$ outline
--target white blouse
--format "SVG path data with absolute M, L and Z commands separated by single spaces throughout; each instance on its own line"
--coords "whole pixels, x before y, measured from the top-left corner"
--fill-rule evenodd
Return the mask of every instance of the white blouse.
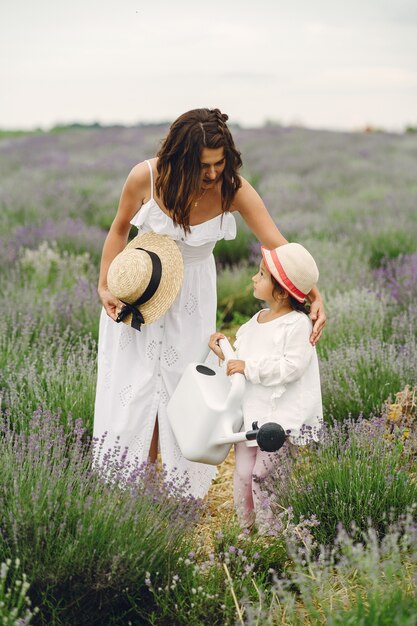
M 245 375 L 247 382 L 243 403 L 244 424 L 246 429 L 251 429 L 253 421 L 257 421 L 259 426 L 267 422 L 277 422 L 289 433 L 291 442 L 300 445 L 307 443 L 311 439 L 317 440 L 317 433 L 323 423 L 323 415 L 318 361 L 315 348 L 309 342 L 312 326 L 310 318 L 302 312 L 294 311 L 268 322 L 258 322 L 259 312 L 238 329 L 235 342 L 236 358 L 245 361 Z M 253 441 L 247 445 L 256 445 Z

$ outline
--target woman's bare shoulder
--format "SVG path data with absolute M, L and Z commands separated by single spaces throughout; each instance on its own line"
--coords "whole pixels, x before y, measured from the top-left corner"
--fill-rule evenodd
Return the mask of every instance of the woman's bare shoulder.
M 150 179 L 150 174 L 149 167 L 146 161 L 142 161 L 134 166 L 131 170 L 127 178 L 127 182 L 128 181 L 139 183 Z
M 134 166 L 131 170 L 125 182 L 123 192 L 129 196 L 135 198 L 136 201 L 140 201 L 139 204 L 143 203 L 150 195 L 150 184 L 151 180 L 149 167 L 146 161 L 142 161 Z
M 259 195 L 255 189 L 243 176 L 239 176 L 240 181 L 241 185 L 235 194 L 232 205 L 231 210 L 241 212 L 245 211 L 247 206 L 254 206 L 254 202 L 258 206 L 264 206 L 264 205 Z

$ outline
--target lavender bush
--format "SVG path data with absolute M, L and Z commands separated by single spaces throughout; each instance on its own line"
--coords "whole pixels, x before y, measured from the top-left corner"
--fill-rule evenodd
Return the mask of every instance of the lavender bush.
M 373 274 L 368 265 L 362 244 L 358 242 L 356 238 L 350 239 L 346 233 L 342 236 L 334 239 L 330 236 L 323 240 L 306 237 L 299 241 L 309 250 L 316 260 L 320 271 L 318 285 L 325 299 L 334 294 L 357 289 L 372 289 L 374 282 Z
M 409 507 L 417 503 L 417 485 L 414 478 L 417 466 L 413 445 L 410 440 L 404 440 L 399 432 L 395 437 L 388 438 L 385 418 L 374 418 L 370 420 L 360 419 L 356 422 L 349 418 L 342 424 L 324 427 L 318 444 L 301 447 L 295 458 L 288 456 L 286 462 L 276 467 L 274 472 L 265 484 L 265 488 L 277 513 L 277 525 L 282 526 L 281 518 L 290 510 L 296 521 L 310 518 L 314 515 L 319 523 L 310 530 L 318 542 L 329 545 L 334 541 L 339 523 L 349 530 L 353 523 L 358 532 L 365 531 L 370 522 L 379 535 L 384 535 L 391 519 L 397 519 Z
M 131 485 L 122 466 L 110 482 L 91 470 L 91 456 L 84 443 L 92 427 L 99 304 L 95 291 L 101 245 L 113 218 L 124 179 L 134 163 L 154 155 L 168 127 L 163 125 L 146 128 L 58 129 L 56 133 L 0 137 L 1 188 L 0 193 L 0 290 L 3 306 L 0 322 L 0 393 L 3 424 L 0 463 L 2 474 L 0 540 L 1 560 L 18 555 L 32 584 L 29 593 L 41 610 L 38 623 L 129 623 L 173 624 L 280 623 L 284 606 L 286 623 L 371 623 L 373 610 L 378 626 L 391 618 L 396 600 L 405 624 L 414 609 L 413 598 L 394 581 L 391 590 L 378 583 L 375 595 L 366 592 L 378 575 L 366 569 L 366 547 L 357 562 L 348 553 L 348 539 L 341 539 L 335 551 L 351 566 L 363 574 L 360 589 L 327 557 L 326 568 L 305 551 L 316 536 L 329 544 L 337 533 L 338 522 L 357 521 L 356 537 L 365 532 L 369 516 L 378 532 L 392 538 L 392 558 L 405 589 L 414 589 L 415 552 L 398 553 L 394 537 L 414 532 L 411 522 L 398 531 L 388 529 L 389 519 L 415 500 L 415 461 L 404 433 L 385 442 L 377 420 L 329 427 L 319 448 L 310 447 L 297 459 L 293 478 L 274 482 L 277 508 L 282 512 L 280 540 L 237 539 L 238 531 L 228 527 L 210 555 L 191 545 L 196 503 L 184 499 L 184 492 L 163 489 L 157 476 L 139 474 Z M 329 312 L 329 323 L 319 346 L 325 417 L 343 420 L 377 412 L 388 396 L 416 381 L 417 342 L 414 268 L 417 234 L 415 215 L 415 135 L 338 133 L 272 126 L 254 130 L 232 129 L 245 161 L 244 175 L 256 186 L 285 237 L 302 243 L 314 254 L 320 268 L 320 286 Z M 253 298 L 250 280 L 259 261 L 259 248 L 251 249 L 248 231 L 242 230 L 236 243 L 220 243 L 216 252 L 219 268 L 219 328 L 243 323 L 261 304 Z M 300 557 L 290 548 L 294 566 L 287 584 L 271 584 L 272 570 L 279 575 L 289 565 L 282 537 L 298 537 L 304 551 Z M 373 556 L 386 548 L 373 544 Z M 310 516 L 317 507 L 320 524 Z M 367 534 L 362 543 L 373 543 Z M 329 606 L 338 607 L 331 617 Z
M 369 263 L 372 268 L 377 268 L 382 266 L 390 260 L 404 254 L 410 254 L 415 251 L 416 244 L 413 233 L 406 230 L 399 230 L 393 223 L 393 228 L 376 234 L 367 233 L 367 238 L 369 253 Z
M 417 327 L 416 323 L 417 315 L 417 303 L 412 303 L 406 307 L 392 319 L 392 333 L 391 340 L 400 345 L 414 344 L 413 343 L 417 337 Z
M 356 344 L 351 345 L 348 343 L 328 352 L 325 359 L 321 359 L 320 368 L 324 410 L 326 417 L 344 421 L 349 414 L 356 418 L 361 414 L 368 416 L 378 413 L 384 401 L 387 397 L 396 393 L 408 384 L 414 385 L 416 380 L 417 362 L 417 345 L 414 335 L 408 343 L 397 345 L 379 339 L 365 338 Z
M 108 228 L 113 218 L 124 179 L 131 168 L 139 161 L 154 154 L 166 128 L 161 126 L 146 130 L 142 128 L 112 128 L 97 130 L 74 130 L 57 134 L 49 134 L 0 139 L 0 169 L 5 173 L 0 196 L 0 223 L 3 231 L 11 229 L 14 225 L 34 223 L 41 226 L 48 218 L 60 223 L 67 218 L 79 219 L 88 224 Z M 26 175 L 22 180 L 21 167 L 24 162 Z
M 79 419 L 66 433 L 58 416 L 38 409 L 33 415 L 29 434 L 18 434 L 4 419 L 1 425 L 2 451 L 0 466 L 2 481 L 0 504 L 2 515 L 0 538 L 0 555 L 18 554 L 23 568 L 32 584 L 30 594 L 42 615 L 41 623 L 52 623 L 49 607 L 55 607 L 54 623 L 76 623 L 82 614 L 82 621 L 89 624 L 120 623 L 120 616 L 129 614 L 131 594 L 143 607 L 152 601 L 145 583 L 146 571 L 154 578 L 158 572 L 166 574 L 189 542 L 200 504 L 186 495 L 186 485 L 174 485 L 150 467 L 136 468 L 113 458 L 107 458 L 108 465 L 99 470 L 93 470 L 91 454 L 84 441 L 86 434 Z M 115 610 L 118 622 L 113 622 Z
M 61 252 L 55 243 L 42 242 L 37 249 L 23 248 L 17 261 L 6 275 L 0 277 L 0 289 L 4 300 L 3 317 L 9 328 L 19 331 L 17 320 L 19 314 L 37 321 L 40 326 L 50 323 L 60 326 L 62 330 L 70 328 L 76 331 L 97 336 L 100 307 L 95 285 L 97 281 L 97 270 L 88 253 L 74 254 L 65 251 Z
M 371 340 L 376 340 L 382 343 L 390 338 L 390 322 L 393 312 L 389 306 L 390 300 L 388 296 L 383 294 L 379 295 L 370 289 L 358 287 L 354 289 L 339 291 L 329 295 L 326 299 L 326 305 L 328 320 L 323 338 L 317 346 L 319 356 L 331 361 L 331 351 L 343 346 L 356 346 Z
M 14 428 L 28 430 L 32 413 L 39 404 L 55 412 L 61 409 L 63 424 L 69 415 L 82 419 L 88 431 L 92 433 L 93 410 L 94 406 L 96 367 L 96 344 L 90 337 L 78 335 L 70 329 L 63 331 L 58 326 L 50 324 L 41 327 L 38 322 L 21 315 L 17 315 L 15 325 L 10 333 L 3 332 L 6 325 L 0 320 L 0 328 L 3 327 L 0 336 L 0 387 L 2 395 L 2 409 L 6 410 L 13 422 Z
M 96 339 L 98 331 L 98 318 L 100 309 L 95 289 L 96 271 L 87 252 L 79 255 L 59 251 L 57 246 L 44 242 L 35 250 L 25 248 L 7 278 L 0 276 L 0 285 L 4 302 L 3 315 L 0 321 L 0 361 L 1 365 L 0 384 L 3 409 L 7 409 L 12 417 L 16 428 L 25 428 L 32 411 L 40 404 L 54 411 L 62 409 L 64 416 L 71 412 L 74 416 L 83 418 L 85 424 L 91 431 L 96 374 Z
M 6 235 L 0 237 L 0 258 L 4 269 L 4 264 L 8 265 L 17 260 L 23 249 L 35 249 L 45 242 L 51 245 L 55 245 L 59 251 L 75 254 L 89 253 L 96 266 L 99 260 L 106 233 L 102 228 L 87 225 L 79 219 L 72 219 L 67 218 L 58 223 L 48 219 L 39 226 L 32 224 L 25 226 L 18 226 Z
M 372 527 L 366 528 L 358 541 L 356 535 L 340 527 L 335 540 L 330 546 L 317 546 L 294 535 L 288 535 L 288 545 L 293 561 L 285 577 L 275 577 L 272 598 L 265 606 L 251 607 L 245 623 L 251 626 L 262 623 L 266 626 L 284 623 L 294 626 L 315 625 L 386 626 L 393 624 L 413 626 L 417 609 L 416 594 L 417 554 L 416 548 L 417 528 L 411 514 L 403 514 L 397 522 L 391 524 L 384 538 L 380 539 Z
M 145 581 L 153 596 L 156 605 L 154 613 L 150 617 L 150 623 L 160 626 L 187 624 L 195 626 L 205 623 L 221 626 L 240 624 L 246 616 L 246 606 L 258 605 L 261 596 L 270 598 L 271 574 L 281 572 L 288 557 L 284 540 L 269 542 L 260 537 L 250 537 L 246 534 L 241 535 L 237 524 L 217 532 L 213 538 L 213 549 L 207 553 L 205 546 L 180 557 L 169 578 L 162 585 L 160 579 L 155 581 L 149 573 Z
M 375 276 L 380 286 L 381 291 L 389 294 L 398 306 L 406 306 L 416 302 L 417 294 L 417 252 L 410 255 L 402 254 L 393 260 L 387 261 L 385 265 L 375 271 Z

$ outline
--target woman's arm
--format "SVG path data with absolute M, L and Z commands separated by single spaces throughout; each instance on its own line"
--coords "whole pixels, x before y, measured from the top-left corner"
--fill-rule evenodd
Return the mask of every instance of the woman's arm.
M 107 285 L 107 273 L 110 264 L 117 254 L 123 250 L 127 242 L 128 235 L 131 227 L 130 221 L 144 201 L 149 192 L 150 178 L 149 170 L 147 164 L 143 162 L 134 167 L 130 173 L 124 185 L 119 203 L 117 212 L 103 246 L 98 286 L 98 294 L 108 315 L 115 320 L 117 316 L 117 311 L 123 304 L 109 292 Z
M 271 217 L 262 200 L 256 191 L 245 179 L 241 177 L 242 184 L 241 188 L 237 191 L 232 206 L 232 211 L 238 211 L 249 227 L 261 244 L 269 249 L 275 248 L 288 242 L 281 233 Z M 310 340 L 311 344 L 315 345 L 321 336 L 326 320 L 323 302 L 318 289 L 314 287 L 308 295 L 308 298 L 311 304 L 311 318 L 314 324 Z
M 232 206 L 232 211 L 238 211 L 253 233 L 261 244 L 269 249 L 275 248 L 287 242 L 272 219 L 261 198 L 254 188 L 245 179 L 241 177 L 242 184 L 241 188 L 237 191 Z

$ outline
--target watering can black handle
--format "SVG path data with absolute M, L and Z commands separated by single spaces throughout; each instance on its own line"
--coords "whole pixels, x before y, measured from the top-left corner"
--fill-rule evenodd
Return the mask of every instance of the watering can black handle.
M 258 422 L 252 422 L 252 430 L 246 433 L 246 440 L 256 440 L 260 450 L 268 452 L 277 452 L 284 444 L 287 437 L 285 432 L 281 425 L 274 422 L 269 422 L 258 428 Z

